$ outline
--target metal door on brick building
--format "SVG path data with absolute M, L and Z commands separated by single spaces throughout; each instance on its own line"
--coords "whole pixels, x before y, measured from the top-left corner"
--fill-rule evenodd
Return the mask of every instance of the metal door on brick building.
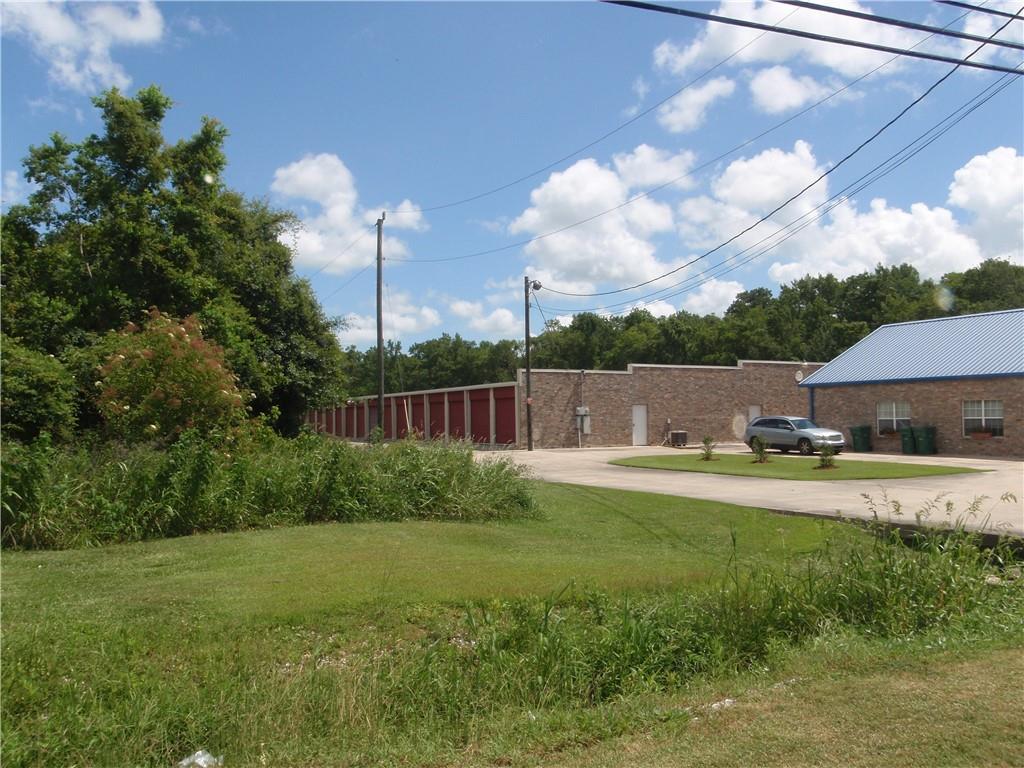
M 647 405 L 632 405 L 632 411 L 633 433 L 633 446 L 640 446 L 648 444 L 647 431 Z

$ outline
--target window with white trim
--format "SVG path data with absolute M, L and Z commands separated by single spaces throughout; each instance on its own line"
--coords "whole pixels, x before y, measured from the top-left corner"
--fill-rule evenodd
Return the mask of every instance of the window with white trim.
M 879 435 L 893 434 L 903 428 L 911 426 L 911 411 L 910 404 L 906 402 L 889 401 L 876 403 L 877 430 Z
M 1003 400 L 969 400 L 963 402 L 963 431 L 965 436 L 975 433 L 985 433 L 995 436 L 1003 436 Z

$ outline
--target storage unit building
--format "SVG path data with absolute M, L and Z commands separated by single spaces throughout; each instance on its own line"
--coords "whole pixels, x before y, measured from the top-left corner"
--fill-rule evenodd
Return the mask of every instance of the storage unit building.
M 763 413 L 803 413 L 807 403 L 796 384 L 821 364 L 763 361 L 741 361 L 735 366 L 630 365 L 626 371 L 533 370 L 532 383 L 534 447 L 543 448 L 663 444 L 671 431 L 686 431 L 689 443 L 699 443 L 706 434 L 721 442 L 740 440 L 747 421 Z M 384 438 L 404 437 L 411 432 L 436 439 L 471 439 L 476 445 L 495 447 L 526 447 L 525 371 L 519 370 L 517 381 L 456 388 L 389 394 L 384 397 Z M 376 396 L 356 398 L 342 406 L 311 412 L 309 420 L 316 430 L 347 439 L 365 439 L 376 425 Z

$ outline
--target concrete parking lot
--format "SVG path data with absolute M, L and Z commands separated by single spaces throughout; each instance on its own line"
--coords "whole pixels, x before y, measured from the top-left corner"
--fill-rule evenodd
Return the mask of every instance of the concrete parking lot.
M 865 494 L 875 500 L 881 519 L 914 524 L 916 512 L 931 509 L 930 518 L 922 522 L 941 524 L 948 522 L 947 504 L 951 505 L 953 519 L 961 516 L 976 502 L 976 513 L 965 521 L 973 530 L 1002 531 L 1024 537 L 1024 462 L 953 457 L 842 453 L 838 462 L 870 460 L 957 466 L 986 470 L 982 473 L 885 480 L 833 481 L 794 481 L 635 468 L 610 465 L 609 460 L 631 456 L 674 454 L 678 449 L 652 447 L 555 449 L 515 452 L 515 460 L 532 468 L 536 477 L 542 480 L 676 495 L 771 509 L 782 512 L 821 516 L 872 518 Z M 745 446 L 738 444 L 717 447 L 720 452 L 750 453 Z M 784 461 L 792 459 L 772 452 L 772 461 Z M 897 503 L 902 515 L 894 515 L 893 501 Z M 1016 498 L 1002 499 L 1008 492 Z

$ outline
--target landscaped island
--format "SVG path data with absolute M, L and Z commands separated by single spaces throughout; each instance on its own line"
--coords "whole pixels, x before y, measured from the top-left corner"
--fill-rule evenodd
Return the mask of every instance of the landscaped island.
M 751 454 L 736 454 L 716 453 L 711 461 L 702 460 L 701 454 L 642 456 L 611 460 L 611 464 L 641 468 L 696 472 L 789 480 L 864 480 L 905 478 L 979 472 L 973 468 L 858 460 L 842 461 L 837 457 L 834 468 L 818 469 L 819 460 L 814 458 L 772 456 L 766 463 L 756 463 Z

